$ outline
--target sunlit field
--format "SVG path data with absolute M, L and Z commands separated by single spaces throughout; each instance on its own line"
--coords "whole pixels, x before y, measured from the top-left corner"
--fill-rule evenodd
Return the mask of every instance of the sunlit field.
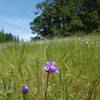
M 37 41 L 22 43 L 8 43 L 0 44 L 0 100 L 23 100 L 23 95 L 20 90 L 20 89 L 23 84 L 27 84 L 29 86 L 29 90 L 27 94 L 26 93 L 27 99 L 28 100 L 44 100 L 44 94 L 46 86 L 46 81 L 47 73 L 44 69 L 44 64 L 48 61 L 54 61 L 59 69 L 59 73 L 56 73 L 50 74 L 47 93 L 47 100 L 100 100 L 100 35 L 90 35 L 92 36 L 74 37 L 61 39 L 57 39 L 41 41 Z

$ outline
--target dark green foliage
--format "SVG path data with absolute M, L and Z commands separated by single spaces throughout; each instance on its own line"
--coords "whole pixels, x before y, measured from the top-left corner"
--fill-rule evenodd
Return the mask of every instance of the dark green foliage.
M 0 33 L 0 43 L 7 42 L 15 42 L 13 41 L 19 42 L 19 38 L 14 36 L 10 33 L 6 33 L 2 30 Z
M 51 38 L 56 36 L 61 37 L 69 36 L 74 35 L 78 32 L 79 33 L 83 33 L 85 34 L 90 33 L 94 31 L 96 32 L 99 28 L 100 30 L 100 0 L 67 0 L 47 0 L 37 5 L 36 8 L 42 13 L 39 15 L 30 23 L 33 34 L 36 34 L 43 37 L 47 37 Z

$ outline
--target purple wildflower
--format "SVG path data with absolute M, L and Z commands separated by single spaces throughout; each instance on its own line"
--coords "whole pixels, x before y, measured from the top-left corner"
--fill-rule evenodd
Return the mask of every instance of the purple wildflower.
M 26 85 L 22 85 L 21 87 L 21 91 L 23 94 L 27 94 L 28 90 L 29 92 L 29 87 Z
M 49 61 L 48 60 L 44 66 L 44 70 L 49 73 L 58 73 L 59 72 L 57 66 L 56 67 L 55 62 Z

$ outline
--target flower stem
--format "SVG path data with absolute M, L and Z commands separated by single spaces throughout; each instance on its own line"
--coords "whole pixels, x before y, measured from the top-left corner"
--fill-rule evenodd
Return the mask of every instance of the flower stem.
M 27 95 L 25 94 L 23 94 L 23 100 L 27 100 Z
M 47 73 L 46 87 L 44 96 L 44 100 L 47 100 L 47 92 L 49 79 L 49 73 Z

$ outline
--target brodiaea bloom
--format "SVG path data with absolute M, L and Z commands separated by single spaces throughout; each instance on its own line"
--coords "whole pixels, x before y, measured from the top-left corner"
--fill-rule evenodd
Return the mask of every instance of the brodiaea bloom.
M 28 90 L 29 92 L 29 87 L 26 85 L 22 85 L 21 90 L 21 91 L 23 94 L 27 94 Z
M 55 62 L 49 61 L 48 60 L 44 66 L 44 70 L 49 73 L 58 73 L 59 72 L 57 66 L 56 67 Z

